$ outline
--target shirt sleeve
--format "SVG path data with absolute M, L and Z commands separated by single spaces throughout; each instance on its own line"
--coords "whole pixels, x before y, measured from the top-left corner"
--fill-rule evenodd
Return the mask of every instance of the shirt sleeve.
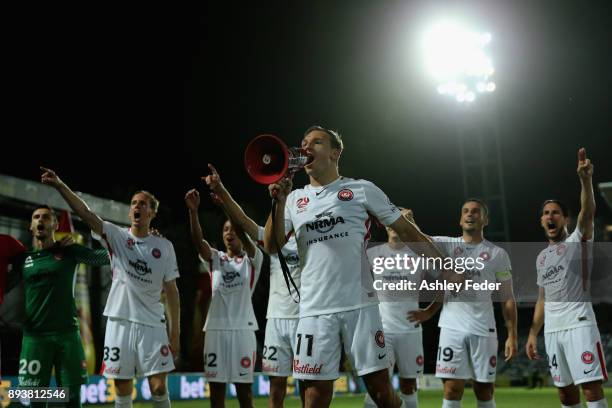
M 288 237 L 290 234 L 294 229 L 292 220 L 291 215 L 293 212 L 294 205 L 293 201 L 295 196 L 291 193 L 287 200 L 285 205 L 284 222 L 285 223 L 284 228 L 286 237 Z
M 580 230 L 579 226 L 576 226 L 575 230 L 573 232 L 566 240 L 566 242 L 581 242 L 583 239 L 583 235 L 581 231 Z M 587 241 L 589 242 L 593 242 L 593 237 Z
M 451 237 L 445 236 L 432 236 L 431 238 L 434 243 L 442 253 L 445 256 L 450 256 L 450 255 L 452 251 L 452 246 Z
M 394 205 L 383 191 L 372 183 L 368 181 L 363 181 L 363 189 L 365 201 L 364 203 L 367 210 L 379 220 L 383 225 L 388 226 L 398 220 L 401 215 L 399 208 Z
M 264 240 L 265 232 L 265 228 L 261 226 L 258 226 L 258 235 L 256 244 L 261 248 L 265 247 L 264 246 Z
M 168 240 L 168 256 L 167 260 L 166 269 L 164 272 L 164 282 L 168 282 L 175 279 L 179 278 L 179 271 L 177 263 L 175 251 L 172 243 Z
M 95 250 L 78 244 L 74 244 L 67 247 L 66 248 L 75 261 L 79 263 L 83 263 L 88 265 L 97 266 L 108 265 L 110 262 L 108 251 L 105 249 L 97 249 Z
M 512 278 L 511 268 L 511 264 L 510 259 L 507 253 L 504 249 L 500 249 L 496 266 L 495 274 L 497 282 L 501 282 L 509 280 Z
M 251 284 L 250 288 L 252 293 L 253 293 L 260 275 L 263 262 L 263 255 L 261 251 L 256 247 L 254 257 L 249 259 L 252 263 L 253 267 L 252 271 L 254 275 L 252 280 L 251 278 Z
M 121 243 L 122 238 L 124 238 L 127 233 L 125 229 L 107 221 L 103 221 L 103 231 L 101 236 L 92 231 L 91 233 L 93 238 L 97 240 L 108 250 L 111 255 L 113 254 L 113 249 L 118 248 Z
M 208 270 L 208 271 L 211 275 L 213 274 L 215 270 L 215 266 L 219 265 L 219 256 L 220 258 L 219 251 L 216 249 L 211 247 L 211 257 L 210 261 L 203 259 L 201 255 L 197 255 L 200 261 L 201 262 L 207 266 Z

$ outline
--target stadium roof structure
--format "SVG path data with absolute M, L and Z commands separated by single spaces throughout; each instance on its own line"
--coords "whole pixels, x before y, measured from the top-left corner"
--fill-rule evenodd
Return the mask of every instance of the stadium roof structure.
M 11 176 L 0 174 L 0 196 L 9 198 L 36 205 L 41 204 L 45 204 L 56 209 L 71 211 L 70 207 L 53 187 L 40 183 Z M 103 219 L 123 225 L 129 225 L 130 223 L 128 218 L 129 208 L 128 204 L 117 202 L 109 199 L 101 198 L 88 194 L 76 192 L 88 205 L 95 213 Z

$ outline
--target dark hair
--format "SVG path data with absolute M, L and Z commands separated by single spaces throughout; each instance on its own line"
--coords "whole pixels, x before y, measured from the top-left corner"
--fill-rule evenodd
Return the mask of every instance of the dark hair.
M 43 204 L 41 204 L 34 208 L 34 209 L 32 212 L 32 214 L 39 209 L 44 209 L 49 210 L 53 218 L 57 220 L 57 216 L 55 212 L 50 206 Z
M 469 202 L 477 202 L 483 211 L 485 216 L 488 217 L 489 211 L 487 204 L 482 199 L 473 197 L 469 197 L 471 198 L 466 199 L 463 204 L 464 205 Z
M 339 132 L 327 129 L 323 127 L 317 125 L 313 125 L 305 131 L 304 136 L 305 137 L 310 133 L 314 131 L 320 131 L 325 133 L 329 136 L 332 147 L 338 149 L 343 149 L 344 147 L 342 138 Z
M 569 210 L 566 204 L 561 201 L 557 199 L 548 199 L 543 202 L 540 209 L 540 213 L 542 216 L 544 209 L 544 208 L 547 204 L 551 203 L 555 203 L 556 204 L 560 207 L 562 214 L 565 218 L 569 216 Z
M 147 195 L 149 199 L 150 205 L 154 212 L 158 212 L 157 211 L 159 207 L 159 201 L 153 194 L 148 191 L 144 190 L 137 190 L 132 196 L 132 198 L 137 194 L 141 193 Z

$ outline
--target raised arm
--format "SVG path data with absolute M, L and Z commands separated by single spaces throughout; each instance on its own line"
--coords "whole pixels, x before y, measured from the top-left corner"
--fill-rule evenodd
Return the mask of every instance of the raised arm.
M 174 279 L 164 283 L 164 289 L 166 296 L 167 313 L 169 321 L 169 329 L 170 345 L 175 358 L 179 356 L 180 348 L 180 301 L 179 292 L 176 283 L 176 279 Z
M 199 220 L 198 211 L 200 200 L 199 191 L 192 189 L 185 194 L 185 199 L 189 214 L 190 228 L 190 234 L 195 248 L 201 258 L 207 261 L 211 261 L 212 255 L 210 245 L 203 239 L 203 235 Z
M 593 238 L 593 226 L 596 207 L 594 196 L 592 181 L 593 169 L 593 165 L 587 157 L 585 148 L 581 148 L 578 152 L 578 166 L 577 171 L 581 185 L 581 194 L 580 198 L 581 206 L 580 212 L 578 216 L 577 223 L 579 229 L 585 239 L 589 240 Z
M 208 164 L 211 174 L 201 178 L 205 182 L 212 192 L 213 198 L 223 209 L 233 223 L 243 229 L 243 230 L 252 240 L 257 241 L 258 239 L 258 226 L 244 211 L 233 198 L 221 181 L 219 173 L 212 164 Z
M 92 212 L 85 202 L 70 189 L 57 175 L 53 170 L 42 167 L 40 168 L 43 173 L 41 176 L 41 183 L 49 185 L 56 189 L 75 213 L 90 227 L 92 231 L 101 236 L 103 232 L 103 223 L 102 219 Z
M 422 254 L 427 257 L 434 258 L 443 258 L 443 255 L 433 242 L 429 236 L 421 232 L 419 228 L 414 223 L 403 216 L 400 216 L 390 227 L 398 233 L 402 242 L 409 246 L 412 250 L 418 254 Z
M 284 178 L 277 183 L 269 185 L 269 190 L 271 197 L 276 198 L 277 202 L 276 214 L 271 213 L 266 223 L 264 237 L 264 248 L 269 254 L 273 254 L 277 252 L 276 240 L 278 243 L 279 248 L 281 248 L 286 244 L 287 240 L 285 233 L 285 210 L 286 200 L 292 188 L 292 181 L 288 178 Z M 276 229 L 274 231 L 272 219 L 273 215 Z

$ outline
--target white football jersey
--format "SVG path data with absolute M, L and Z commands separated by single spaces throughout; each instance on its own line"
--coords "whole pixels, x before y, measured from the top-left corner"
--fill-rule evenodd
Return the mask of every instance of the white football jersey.
M 172 243 L 167 239 L 151 235 L 143 238 L 134 236 L 129 229 L 119 227 L 109 222 L 104 221 L 102 238 L 92 233 L 93 238 L 100 240 L 102 244 L 109 252 L 112 275 L 112 283 L 104 311 L 104 316 L 122 319 L 151 326 L 165 327 L 164 305 L 160 302 L 163 283 L 179 278 L 179 274 L 176 257 Z
M 443 308 L 439 320 L 438 326 L 482 336 L 497 337 L 493 306 L 490 291 L 461 290 L 457 293 L 446 291 Z M 484 266 L 481 270 L 477 267 L 464 272 L 466 278 L 476 283 L 487 281 L 493 283 L 506 281 L 512 279 L 510 259 L 506 251 L 485 239 L 477 244 L 467 244 L 462 237 L 439 237 L 431 237 L 447 256 L 454 258 L 470 258 L 475 261 L 479 257 Z
M 294 300 L 294 296 L 297 300 L 297 295 L 290 281 L 292 297 L 289 293 L 283 274 L 280 262 L 277 253 L 270 255 L 270 280 L 269 297 L 266 318 L 298 318 L 299 304 Z M 299 258 L 295 236 L 292 234 L 287 242 L 281 250 L 292 277 L 298 289 L 300 288 L 300 274 Z M 258 240 L 263 242 L 265 229 L 259 225 L 258 230 Z
M 285 229 L 287 234 L 294 230 L 296 237 L 301 269 L 301 297 L 299 309 L 300 317 L 313 316 L 357 309 L 377 302 L 372 276 L 365 252 L 370 233 L 369 229 L 373 216 L 385 225 L 390 225 L 400 217 L 400 211 L 379 188 L 369 181 L 340 177 L 328 185 L 316 187 L 309 185 L 291 192 L 287 198 L 285 210 Z
M 416 286 L 416 290 L 405 290 L 398 294 L 392 293 L 387 297 L 384 292 L 377 294 L 380 301 L 379 308 L 385 334 L 390 333 L 404 333 L 421 332 L 422 328 L 420 324 L 409 321 L 407 317 L 408 312 L 412 311 L 419 310 L 419 287 L 423 278 L 423 272 L 422 268 L 417 268 L 412 274 L 412 270 L 400 269 L 386 269 L 380 274 L 375 274 L 373 279 L 379 279 L 385 282 L 398 283 L 402 281 L 409 281 L 414 282 Z M 409 248 L 405 245 L 399 249 L 395 249 L 386 243 L 369 248 L 367 251 L 367 256 L 371 264 L 377 258 L 388 258 L 395 259 L 397 255 L 415 258 L 416 254 Z M 399 297 L 402 301 L 397 301 Z
M 596 325 L 596 320 L 590 299 L 589 277 L 592 267 L 592 239 L 584 242 L 582 233 L 577 227 L 573 233 L 562 242 L 550 245 L 537 256 L 537 285 L 544 288 L 545 300 L 545 319 L 544 332 L 549 333 L 584 326 Z
M 205 325 L 203 330 L 257 330 L 258 326 L 252 305 L 251 296 L 259 277 L 263 260 L 263 256 L 260 250 L 256 248 L 254 258 L 250 258 L 245 254 L 231 258 L 224 252 L 211 248 L 212 255 L 209 267 L 211 272 L 212 298 Z M 205 262 L 201 257 L 201 262 Z

